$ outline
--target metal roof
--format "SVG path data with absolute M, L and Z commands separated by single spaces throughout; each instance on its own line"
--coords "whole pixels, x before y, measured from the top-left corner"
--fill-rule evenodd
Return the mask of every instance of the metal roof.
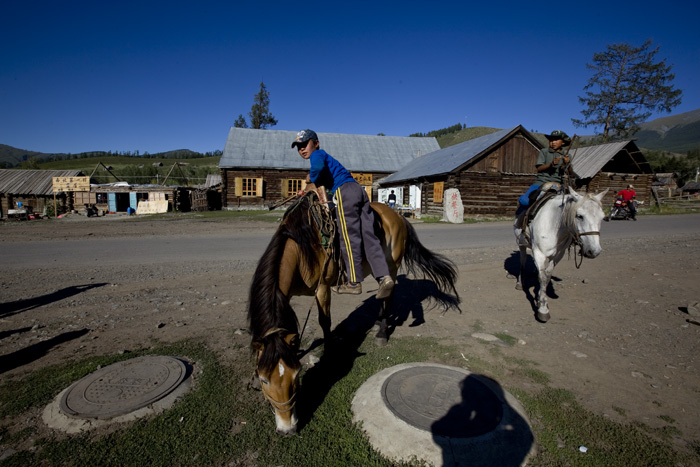
M 435 151 L 414 160 L 397 172 L 382 180 L 382 184 L 392 183 L 424 177 L 445 174 L 452 172 L 476 157 L 482 154 L 505 138 L 519 129 L 525 130 L 520 125 L 509 129 L 502 130 Z
M 71 170 L 33 170 L 11 169 L 0 169 L 0 193 L 7 193 L 15 195 L 53 195 L 53 186 L 52 177 L 75 177 L 83 175 L 81 171 Z
M 376 172 L 395 172 L 417 157 L 438 150 L 439 145 L 434 137 L 403 137 L 358 135 L 317 132 L 321 148 L 330 154 L 351 171 Z M 247 129 L 231 127 L 219 166 L 221 168 L 264 168 L 309 170 L 308 161 L 300 157 L 296 149 L 290 147 L 296 137 L 297 131 Z
M 636 161 L 642 156 L 640 151 L 632 140 L 615 142 L 577 148 L 571 151 L 572 159 L 572 167 L 576 175 L 580 178 L 592 178 L 616 155 L 624 150 Z M 635 159 L 635 155 L 640 156 Z

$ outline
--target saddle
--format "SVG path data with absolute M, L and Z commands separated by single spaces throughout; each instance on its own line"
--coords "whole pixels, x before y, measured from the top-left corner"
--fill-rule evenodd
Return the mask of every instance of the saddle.
M 515 226 L 523 231 L 523 232 L 527 237 L 526 228 L 541 208 L 548 200 L 561 193 L 561 185 L 554 182 L 547 182 L 538 189 L 529 194 L 530 201 L 528 209 L 520 214 L 517 219 Z

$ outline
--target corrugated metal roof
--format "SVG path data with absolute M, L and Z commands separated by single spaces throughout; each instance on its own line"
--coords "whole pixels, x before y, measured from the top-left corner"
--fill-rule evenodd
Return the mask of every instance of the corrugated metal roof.
M 0 169 L 0 193 L 8 193 L 16 195 L 53 195 L 53 189 L 52 177 L 74 177 L 83 175 L 81 171 L 69 170 L 33 170 L 11 169 Z
M 502 130 L 435 151 L 414 160 L 397 172 L 383 179 L 382 184 L 392 183 L 424 177 L 450 173 L 486 151 L 517 130 L 522 129 L 520 125 L 509 129 Z
M 638 147 L 630 140 L 576 148 L 571 151 L 572 159 L 572 167 L 576 175 L 580 178 L 592 178 L 602 169 L 605 164 L 621 151 L 627 148 L 630 153 L 639 152 Z M 631 144 L 629 148 L 626 147 Z
M 436 138 L 357 135 L 318 132 L 321 149 L 325 150 L 344 165 L 348 170 L 368 172 L 395 172 L 420 155 L 439 150 Z M 245 129 L 231 127 L 219 166 L 221 168 L 240 167 L 257 168 L 295 169 L 308 170 L 308 162 L 300 157 L 296 149 L 290 147 L 296 136 L 297 131 Z

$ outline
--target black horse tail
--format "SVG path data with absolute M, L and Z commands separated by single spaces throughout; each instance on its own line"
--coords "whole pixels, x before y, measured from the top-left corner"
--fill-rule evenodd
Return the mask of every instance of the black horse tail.
M 407 238 L 404 257 L 404 265 L 408 272 L 414 275 L 418 272 L 424 277 L 428 278 L 436 284 L 437 288 L 444 297 L 435 297 L 446 306 L 451 305 L 457 305 L 461 300 L 455 286 L 457 275 L 456 265 L 445 256 L 431 251 L 424 246 L 420 241 L 414 228 L 406 219 L 402 217 L 406 226 L 407 232 Z M 449 294 L 452 293 L 453 297 L 449 298 L 444 296 Z

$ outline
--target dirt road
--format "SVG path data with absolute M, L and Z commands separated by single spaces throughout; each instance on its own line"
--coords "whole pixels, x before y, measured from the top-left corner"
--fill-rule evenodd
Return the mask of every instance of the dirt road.
M 642 422 L 654 428 L 672 424 L 684 434 L 677 441 L 700 440 L 700 327 L 689 322 L 685 307 L 700 300 L 700 232 L 670 230 L 644 236 L 602 235 L 604 252 L 595 260 L 585 260 L 580 270 L 565 258 L 555 271 L 550 303 L 552 318 L 546 325 L 535 321 L 532 307 L 533 277 L 526 292 L 515 290 L 512 276 L 519 264 L 512 243 L 476 248 L 433 248 L 454 260 L 459 268 L 458 290 L 462 298 L 461 313 L 454 310 L 444 314 L 415 298 L 420 281 L 399 277 L 393 339 L 411 335 L 433 336 L 458 346 L 466 358 L 502 362 L 502 356 L 530 360 L 551 377 L 551 385 L 572 390 L 586 408 L 622 422 Z M 190 337 L 204 340 L 225 359 L 238 359 L 248 337 L 232 333 L 245 325 L 246 300 L 255 259 L 233 253 L 236 248 L 252 251 L 241 238 L 271 236 L 274 224 L 261 223 L 202 222 L 192 217 L 173 222 L 81 219 L 0 224 L 0 251 L 26 249 L 27 258 L 31 258 L 31 242 L 45 242 L 56 250 L 72 239 L 110 239 L 124 244 L 122 261 L 110 261 L 96 253 L 80 259 L 77 265 L 58 257 L 41 262 L 5 258 L 0 274 L 0 379 L 70 359 L 146 347 L 158 342 L 170 342 Z M 232 248 L 214 257 L 182 261 L 177 238 L 205 242 L 230 235 Z M 365 280 L 363 296 L 334 296 L 332 320 L 336 323 L 373 298 L 373 279 Z M 167 256 L 148 261 L 149 247 L 135 251 L 127 246 L 141 239 L 173 244 Z M 517 344 L 499 347 L 499 357 L 493 353 L 494 345 L 473 336 L 477 332 L 513 336 Z M 302 323 L 311 301 L 303 296 L 292 300 Z M 503 385 L 519 383 L 505 368 Z M 625 223 L 631 232 L 649 218 L 642 217 L 638 223 Z M 135 265 L 124 259 L 131 255 L 139 256 Z M 458 226 L 468 236 L 471 225 Z M 315 323 L 308 332 L 320 334 Z

